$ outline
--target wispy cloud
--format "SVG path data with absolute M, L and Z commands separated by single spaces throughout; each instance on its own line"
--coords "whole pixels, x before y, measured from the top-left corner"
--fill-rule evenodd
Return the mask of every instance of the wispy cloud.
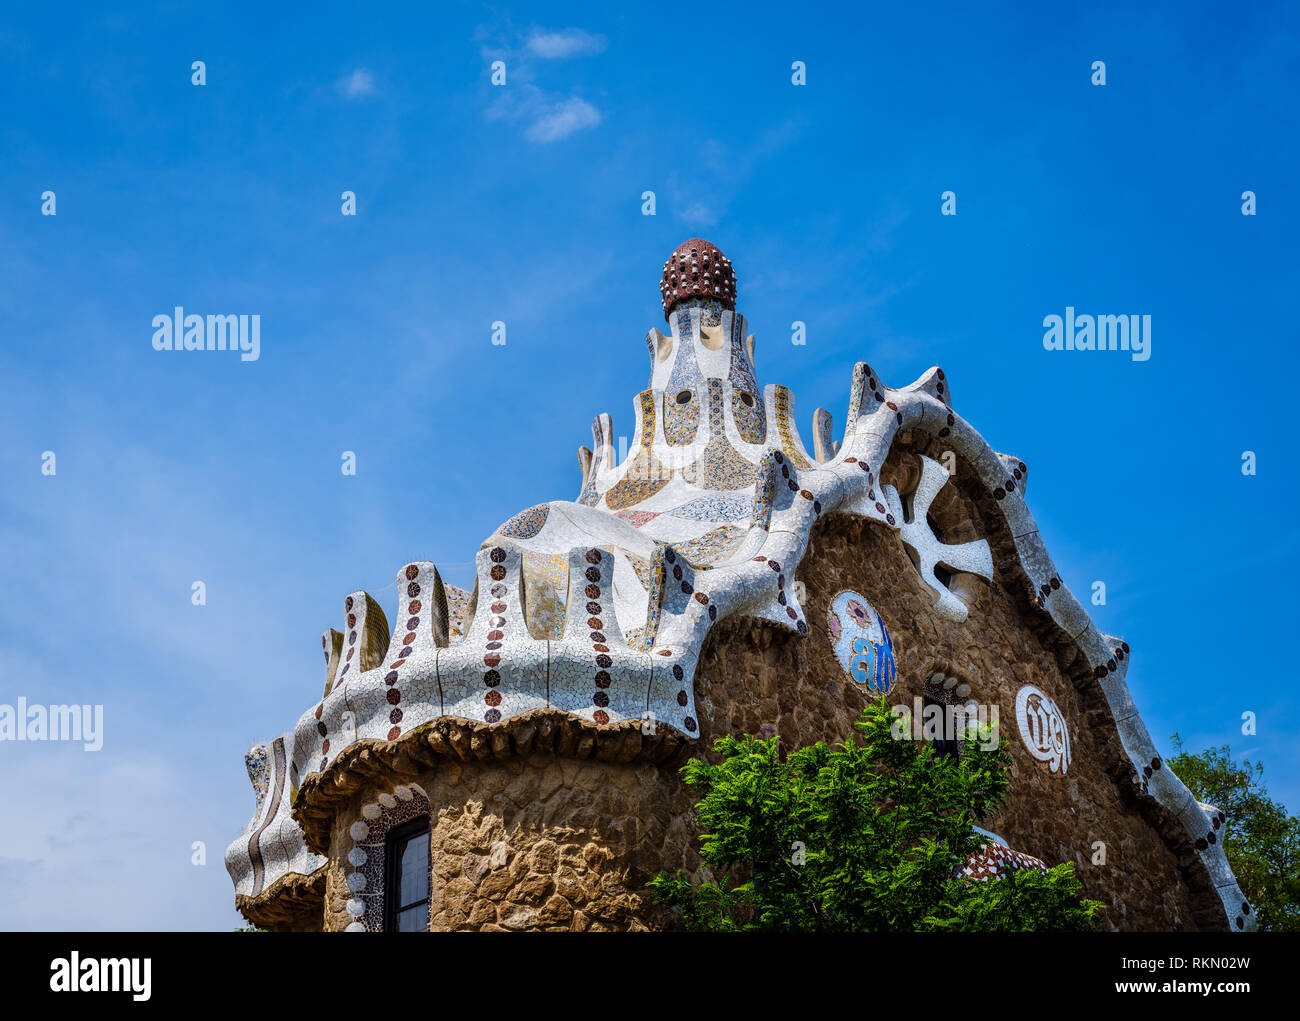
M 569 28 L 556 31 L 533 30 L 526 43 L 526 48 L 528 52 L 542 59 L 566 59 L 574 57 L 602 53 L 606 46 L 605 38 L 597 34 L 592 34 L 576 28 Z
M 532 85 L 521 85 L 508 92 L 504 92 L 486 112 L 487 119 L 517 122 L 525 124 L 524 135 L 529 141 L 543 144 L 552 143 L 599 124 L 602 118 L 600 111 L 590 103 L 575 95 L 563 97 L 547 92 Z
M 505 62 L 507 74 L 506 84 L 492 89 L 496 94 L 484 115 L 489 119 L 520 123 L 525 139 L 540 144 L 554 143 L 602 123 L 602 113 L 594 104 L 567 87 L 555 89 L 545 88 L 538 81 L 539 62 L 551 62 L 601 53 L 606 47 L 605 37 L 575 28 L 552 30 L 535 28 L 525 34 L 481 25 L 476 35 L 483 43 L 481 51 L 484 60 Z
M 601 119 L 600 111 L 579 97 L 572 96 L 550 106 L 536 115 L 525 132 L 525 137 L 532 141 L 546 143 L 560 140 L 599 123 Z
M 710 206 L 704 202 L 696 201 L 691 203 L 682 211 L 681 218 L 688 223 L 709 227 L 716 225 L 719 218 L 718 213 Z
M 351 72 L 339 79 L 336 85 L 338 91 L 348 98 L 359 98 L 374 95 L 377 91 L 373 77 L 369 71 L 363 68 L 356 68 Z

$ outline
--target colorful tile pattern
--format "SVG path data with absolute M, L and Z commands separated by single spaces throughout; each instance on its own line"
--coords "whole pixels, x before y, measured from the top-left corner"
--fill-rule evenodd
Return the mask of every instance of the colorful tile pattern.
M 470 601 L 470 592 L 466 590 L 453 585 L 444 585 L 448 606 L 448 619 L 450 635 L 453 641 L 459 640 L 463 636 L 467 623 L 468 610 Z
M 748 443 L 759 444 L 765 441 L 767 430 L 764 407 L 761 397 L 752 392 L 733 388 L 731 395 L 732 416 L 741 439 Z
M 621 520 L 626 521 L 635 527 L 639 528 L 645 524 L 659 516 L 659 512 L 652 512 L 640 510 L 630 510 L 626 509 L 615 512 L 615 516 Z
M 1013 872 L 1025 869 L 1037 870 L 1045 873 L 1049 870 L 1043 861 L 998 843 L 990 842 L 973 854 L 963 863 L 954 869 L 953 876 L 978 881 L 998 880 L 1005 878 Z
M 523 540 L 534 538 L 542 529 L 546 522 L 550 508 L 550 504 L 539 504 L 510 518 L 496 530 L 498 534 Z
M 778 385 L 774 387 L 777 426 L 782 445 L 782 449 L 789 458 L 794 467 L 801 469 L 811 468 L 811 464 L 799 449 L 792 420 L 792 408 L 793 402 L 788 388 Z
M 739 521 L 748 518 L 752 512 L 754 503 L 752 495 L 746 494 L 714 495 L 700 497 L 672 509 L 670 513 L 673 517 L 708 522 Z
M 675 544 L 681 555 L 694 566 L 710 565 L 727 559 L 739 545 L 745 533 L 743 529 L 730 524 L 719 526 L 709 531 L 702 536 Z
M 827 610 L 828 631 L 835 656 L 851 679 L 857 684 L 874 692 L 887 693 L 894 684 L 897 672 L 892 641 L 888 630 L 879 614 L 862 595 L 846 589 L 835 596 Z
M 698 392 L 692 389 L 683 389 L 676 392 L 669 392 L 662 395 L 665 437 L 667 444 L 675 446 L 685 446 L 694 442 L 698 431 L 700 417 Z
M 710 434 L 706 448 L 694 464 L 682 470 L 683 479 L 700 488 L 712 490 L 734 490 L 751 486 L 755 473 L 755 466 L 738 453 L 727 438 L 724 424 L 723 385 L 721 380 L 711 378 L 708 382 L 709 424 Z
M 624 476 L 604 495 L 605 505 L 612 510 L 627 509 L 659 492 L 671 479 L 673 471 L 664 465 L 653 455 L 653 442 L 655 431 L 655 396 L 653 391 L 645 391 L 640 396 L 639 403 L 641 414 L 641 441 L 639 450 Z
M 754 395 L 761 406 L 761 394 L 749 354 L 745 347 L 745 333 L 747 325 L 744 315 L 733 313 L 731 321 L 730 338 L 730 347 L 731 357 L 728 374 L 728 379 L 736 389 Z
M 526 550 L 521 552 L 526 595 L 528 628 L 534 638 L 559 640 L 563 634 L 567 608 L 566 604 L 568 588 L 568 556 L 560 554 L 551 554 Z

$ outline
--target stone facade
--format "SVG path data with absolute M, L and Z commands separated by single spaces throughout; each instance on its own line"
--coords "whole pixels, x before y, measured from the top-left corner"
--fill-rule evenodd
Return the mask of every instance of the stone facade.
M 651 763 L 612 763 L 566 759 L 550 754 L 534 754 L 499 762 L 444 762 L 419 778 L 431 802 L 431 857 L 433 877 L 430 919 L 433 930 L 521 930 L 582 931 L 637 930 L 657 923 L 643 884 L 671 847 L 681 853 L 686 843 L 683 827 L 674 827 L 668 806 L 674 784 L 671 771 Z M 352 841 L 347 830 L 371 794 L 358 794 L 331 831 L 331 860 L 345 860 Z M 324 908 L 325 926 L 343 930 L 354 920 L 345 910 L 349 892 L 340 874 L 330 885 Z

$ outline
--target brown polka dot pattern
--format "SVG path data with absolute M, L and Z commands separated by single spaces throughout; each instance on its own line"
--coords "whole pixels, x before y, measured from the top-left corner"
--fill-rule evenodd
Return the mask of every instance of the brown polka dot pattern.
M 676 305 L 691 298 L 705 298 L 718 301 L 725 309 L 734 310 L 736 301 L 736 276 L 730 260 L 712 243 L 699 238 L 693 238 L 679 245 L 664 264 L 660 288 L 665 320 L 667 321 Z

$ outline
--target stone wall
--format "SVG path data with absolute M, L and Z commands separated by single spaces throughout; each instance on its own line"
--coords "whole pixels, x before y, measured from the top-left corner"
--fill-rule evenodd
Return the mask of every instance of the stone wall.
M 1179 863 L 1138 803 L 1122 796 L 1113 765 L 1124 758 L 1104 704 L 1088 706 L 1035 636 L 1019 623 L 1008 595 L 998 585 L 977 587 L 969 618 L 961 624 L 946 622 L 929 611 L 934 595 L 921 583 L 896 534 L 865 522 L 829 518 L 813 535 L 813 550 L 796 574 L 805 586 L 810 635 L 804 643 L 762 633 L 718 649 L 714 660 L 702 662 L 702 675 L 729 679 L 699 692 L 699 697 L 727 707 L 727 720 L 718 719 L 719 729 L 772 727 L 792 747 L 817 737 L 844 740 L 864 705 L 864 696 L 833 655 L 826 623 L 828 602 L 841 590 L 852 589 L 867 597 L 890 629 L 898 664 L 898 679 L 887 701 L 911 707 L 925 680 L 936 669 L 970 684 L 975 701 L 998 706 L 1001 734 L 1008 738 L 1013 760 L 1010 791 L 1001 813 L 982 822 L 1013 846 L 1050 864 L 1073 860 L 1087 896 L 1107 902 L 1106 920 L 1119 928 L 1177 930 L 1195 927 L 1189 891 L 1180 878 Z M 1024 684 L 1033 684 L 1052 697 L 1064 713 L 1073 757 L 1064 776 L 1031 756 L 1019 735 L 1015 713 L 1016 693 Z M 1094 840 L 1106 843 L 1107 865 L 1092 866 Z M 746 673 L 753 679 L 747 684 L 737 684 Z
M 620 763 L 566 759 L 548 752 L 502 762 L 443 762 L 417 779 L 431 802 L 432 894 L 431 927 L 436 930 L 475 930 L 620 931 L 659 926 L 660 914 L 651 904 L 644 884 L 667 860 L 691 867 L 698 864 L 686 818 L 673 816 L 675 771 L 646 762 Z M 378 791 L 356 795 L 331 833 L 331 861 L 344 863 L 353 843 L 347 830 Z M 345 910 L 348 894 L 343 870 L 331 878 L 325 906 L 327 929 L 342 930 L 352 920 Z

